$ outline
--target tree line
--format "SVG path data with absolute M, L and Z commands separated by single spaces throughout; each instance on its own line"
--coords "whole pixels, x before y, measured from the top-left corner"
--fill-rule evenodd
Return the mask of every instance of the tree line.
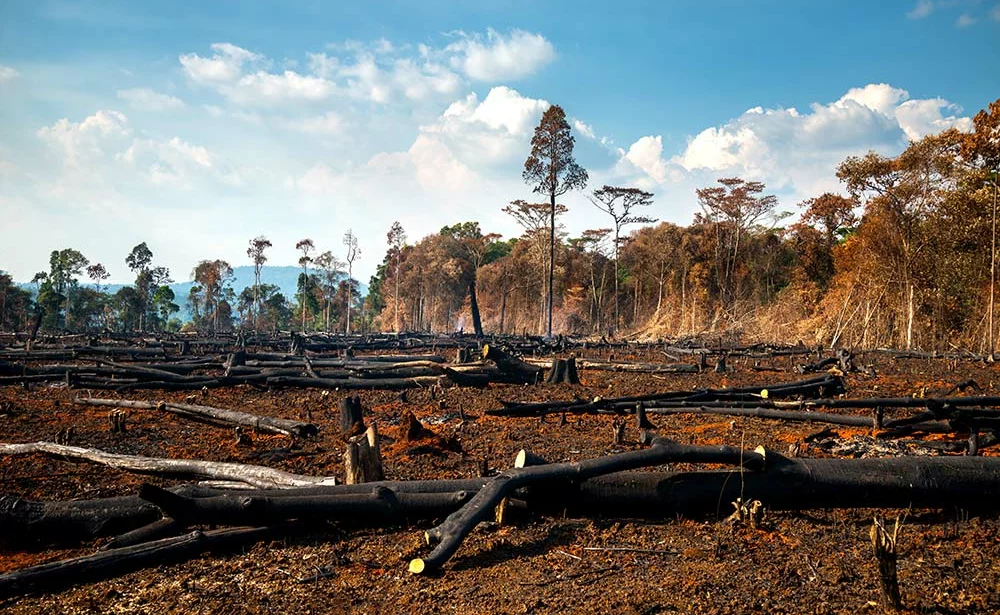
M 600 186 L 586 196 L 606 216 L 609 224 L 571 237 L 560 222 L 570 212 L 557 198 L 572 190 L 586 190 L 589 174 L 573 159 L 574 139 L 562 107 L 550 106 L 536 128 L 522 176 L 529 188 L 545 201 L 514 200 L 500 207 L 523 229 L 518 237 L 504 238 L 472 221 L 459 221 L 411 244 L 398 221 L 388 230 L 386 252 L 363 298 L 352 270 L 361 252 L 354 232 L 345 233 L 342 252 L 319 251 L 311 238 L 296 243 L 301 271 L 294 298 L 260 279 L 271 242 L 262 236 L 250 240 L 247 255 L 254 267 L 254 284 L 235 294 L 231 264 L 223 260 L 201 260 L 191 274 L 195 282 L 187 298 L 193 320 L 181 324 L 167 269 L 153 265 L 153 254 L 143 242 L 125 260 L 136 281 L 111 295 L 100 290 L 108 272 L 72 248 L 52 252 L 49 271 L 34 276 L 34 294 L 19 288 L 0 271 L 0 325 L 2 329 L 169 331 L 185 327 L 209 332 L 234 329 L 349 332 L 366 330 L 544 334 L 681 336 L 730 330 L 773 340 L 805 340 L 833 345 L 941 348 L 957 345 L 993 352 L 997 177 L 1000 160 L 1000 99 L 975 116 L 971 133 L 950 130 L 912 142 L 899 156 L 850 156 L 836 168 L 843 194 L 825 193 L 797 204 L 799 217 L 792 223 L 763 183 L 731 176 L 696 191 L 700 210 L 686 227 L 653 218 L 654 194 L 633 186 Z M 85 272 L 93 284 L 83 287 L 77 281 Z

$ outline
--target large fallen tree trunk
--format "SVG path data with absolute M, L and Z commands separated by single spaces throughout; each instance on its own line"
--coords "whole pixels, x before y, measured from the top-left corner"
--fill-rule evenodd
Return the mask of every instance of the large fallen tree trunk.
M 137 473 L 192 479 L 217 480 L 241 483 L 254 488 L 285 488 L 335 484 L 335 477 L 317 477 L 294 474 L 262 466 L 199 460 L 158 458 L 111 453 L 95 449 L 63 445 L 47 442 L 16 444 L 0 443 L 0 455 L 17 456 L 40 454 L 71 460 L 85 461 Z
M 524 403 L 520 402 L 502 402 L 504 408 L 487 410 L 486 414 L 498 416 L 533 417 L 554 413 L 628 413 L 634 411 L 635 403 L 642 402 L 648 407 L 655 407 L 661 402 L 698 405 L 716 401 L 751 401 L 759 403 L 762 398 L 813 397 L 838 394 L 844 391 L 843 378 L 831 375 L 826 375 L 796 382 L 767 386 L 744 387 L 695 391 L 673 391 L 644 395 L 613 398 L 596 398 L 592 401 L 571 401 Z
M 355 390 L 375 389 L 394 390 L 402 390 L 416 388 L 425 388 L 447 382 L 447 378 L 439 376 L 424 376 L 409 378 L 382 378 L 378 379 L 352 378 L 343 379 L 309 378 L 278 376 L 267 378 L 266 383 L 270 386 Z
M 48 592 L 83 583 L 100 580 L 167 562 L 182 561 L 211 549 L 231 548 L 251 543 L 272 535 L 272 528 L 263 527 L 259 528 L 242 528 L 192 532 L 183 536 L 168 538 L 87 556 L 29 567 L 0 575 L 0 600 L 33 592 Z
M 512 382 L 534 384 L 538 383 L 542 376 L 542 369 L 526 362 L 502 350 L 495 345 L 484 344 L 482 348 L 482 355 L 483 359 L 494 363 L 501 372 Z
M 514 494 L 535 511 L 608 514 L 621 517 L 675 518 L 675 514 L 726 517 L 731 502 L 757 500 L 771 510 L 798 510 L 814 508 L 937 508 L 943 506 L 978 510 L 998 507 L 994 496 L 1000 486 L 1000 459 L 973 457 L 907 457 L 883 459 L 790 459 L 774 453 L 725 447 L 700 447 L 657 441 L 653 448 L 574 463 L 535 465 L 507 471 L 492 479 L 384 482 L 361 485 L 323 486 L 305 489 L 256 491 L 238 494 L 195 488 L 187 496 L 145 486 L 140 494 L 177 522 L 176 529 L 195 524 L 257 524 L 271 526 L 293 518 L 312 521 L 334 519 L 364 524 L 433 518 L 465 504 L 440 525 L 426 532 L 430 540 L 445 544 L 467 534 L 506 495 Z M 48 590 L 97 578 L 84 573 L 72 578 L 61 571 L 80 570 L 81 563 L 122 573 L 146 564 L 115 556 L 154 549 L 178 539 L 170 539 L 119 551 L 26 569 L 0 576 L 0 596 Z M 727 471 L 666 472 L 601 472 L 662 462 L 667 459 L 695 463 L 726 463 L 737 467 Z M 124 507 L 134 510 L 133 524 L 151 519 L 149 506 L 138 498 L 112 498 L 122 506 L 113 507 L 92 503 L 50 503 L 51 508 L 79 506 L 80 511 L 115 510 L 118 520 Z M 412 572 L 427 572 L 445 561 L 426 558 L 411 562 Z
M 1000 486 L 1000 459 L 979 457 L 908 457 L 856 460 L 816 459 L 791 459 L 764 449 L 752 451 L 723 446 L 688 446 L 657 438 L 651 448 L 577 462 L 530 466 L 508 470 L 491 479 L 467 504 L 424 534 L 428 544 L 436 545 L 428 557 L 411 560 L 410 572 L 423 573 L 441 568 L 480 521 L 491 515 L 499 502 L 517 490 L 531 488 L 529 500 L 542 498 L 566 510 L 576 504 L 594 511 L 610 506 L 620 515 L 721 514 L 720 508 L 737 499 L 757 499 L 770 508 L 788 510 L 836 507 L 938 507 L 995 508 L 999 505 L 993 497 Z M 626 473 L 622 471 L 666 463 L 718 463 L 735 466 L 739 469 L 727 472 L 696 472 L 667 475 Z
M 280 434 L 296 438 L 312 437 L 318 435 L 318 428 L 315 424 L 286 419 L 260 416 L 242 412 L 206 406 L 168 402 L 152 402 L 90 398 L 75 398 L 74 403 L 93 406 L 103 406 L 132 408 L 163 411 L 207 423 L 250 427 L 260 432 Z

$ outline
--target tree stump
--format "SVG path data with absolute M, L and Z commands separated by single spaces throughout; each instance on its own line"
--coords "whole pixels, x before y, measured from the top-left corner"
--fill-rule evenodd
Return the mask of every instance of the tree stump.
M 546 382 L 552 384 L 564 383 L 569 384 L 580 384 L 575 357 L 567 359 L 553 359 L 552 364 Z
M 886 611 L 895 612 L 901 609 L 902 603 L 897 574 L 897 541 L 900 524 L 898 517 L 891 534 L 885 526 L 885 520 L 880 516 L 875 516 L 870 532 L 870 536 L 879 577 L 881 604 Z
M 384 476 L 380 451 L 379 438 L 375 424 L 371 424 L 363 434 L 353 437 L 348 441 L 347 448 L 344 454 L 346 484 L 357 484 L 384 480 Z

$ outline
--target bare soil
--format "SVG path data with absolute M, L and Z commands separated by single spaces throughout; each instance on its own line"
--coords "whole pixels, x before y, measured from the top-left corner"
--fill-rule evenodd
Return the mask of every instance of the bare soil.
M 424 551 L 421 526 L 354 529 L 332 525 L 324 532 L 261 543 L 236 553 L 206 555 L 182 564 L 162 566 L 50 595 L 24 597 L 0 606 L 7 613 L 733 613 L 878 613 L 878 584 L 868 536 L 874 510 L 819 510 L 797 513 L 769 513 L 767 529 L 736 528 L 713 519 L 672 518 L 654 522 L 615 518 L 523 518 L 510 525 L 483 524 L 469 538 L 440 575 L 428 577 L 408 574 L 407 561 Z M 612 416 L 569 416 L 567 421 L 490 417 L 483 413 L 503 399 L 529 401 L 616 396 L 706 387 L 766 385 L 802 378 L 791 371 L 792 358 L 761 361 L 779 372 L 754 371 L 751 361 L 730 360 L 731 373 L 656 375 L 584 371 L 582 385 L 492 386 L 484 390 L 453 388 L 433 400 L 429 391 L 410 391 L 407 403 L 392 391 L 361 392 L 367 420 L 375 420 L 387 440 L 383 447 L 387 479 L 472 477 L 483 459 L 492 470 L 509 467 L 522 447 L 553 461 L 576 460 L 639 447 L 634 423 L 628 426 L 625 445 L 612 445 Z M 72 444 L 125 453 L 263 464 L 303 474 L 343 476 L 343 443 L 336 435 L 340 392 L 281 390 L 265 392 L 242 386 L 196 394 L 199 403 L 286 418 L 311 418 L 323 431 L 290 459 L 273 459 L 267 453 L 289 443 L 282 437 L 255 436 L 251 445 L 236 445 L 233 432 L 150 411 L 129 411 L 127 434 L 109 434 L 106 408 L 74 406 L 71 398 L 82 393 L 51 385 L 31 388 L 0 387 L 0 442 L 51 440 L 60 429 L 74 427 Z M 1000 513 L 974 514 L 941 503 L 941 510 L 908 512 L 899 541 L 899 577 L 907 613 L 1000 613 Z M 170 483 L 96 466 L 36 456 L 0 459 L 0 491 L 40 500 L 104 497 L 135 493 L 141 482 Z M 848 376 L 849 396 L 898 396 L 943 393 L 954 383 L 973 378 L 987 395 L 999 394 L 1000 372 L 995 367 L 969 362 L 880 359 L 877 377 Z M 681 442 L 770 448 L 781 452 L 824 426 L 692 414 L 651 417 L 663 434 Z M 408 410 L 441 436 L 458 439 L 462 453 L 425 447 L 416 452 L 398 438 L 395 427 Z M 0 571 L 95 552 L 97 543 L 70 550 L 0 551 Z M 861 454 L 871 449 L 870 430 L 833 428 Z M 138 390 L 123 398 L 184 401 L 188 394 Z M 721 502 L 719 519 L 733 511 L 729 503 Z M 828 454 L 805 445 L 802 456 Z M 644 355 L 618 359 L 657 360 Z

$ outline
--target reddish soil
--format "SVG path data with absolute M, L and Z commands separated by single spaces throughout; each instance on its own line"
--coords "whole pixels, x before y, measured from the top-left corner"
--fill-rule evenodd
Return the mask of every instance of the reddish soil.
M 768 529 L 737 528 L 711 520 L 665 519 L 657 523 L 624 519 L 525 518 L 510 526 L 482 525 L 467 540 L 440 576 L 409 575 L 406 562 L 424 550 L 421 526 L 349 530 L 332 525 L 326 533 L 265 542 L 231 555 L 206 555 L 182 564 L 153 568 L 50 595 L 25 597 L 0 606 L 7 613 L 812 613 L 881 613 L 869 535 L 873 510 L 820 510 L 797 513 L 770 513 Z M 530 401 L 628 395 L 667 390 L 777 383 L 798 379 L 788 358 L 762 362 L 782 372 L 755 372 L 749 363 L 730 360 L 731 373 L 656 375 L 582 371 L 583 385 L 492 386 L 485 390 L 450 388 L 434 401 L 427 390 L 410 392 L 408 404 L 389 391 L 361 392 L 367 420 L 376 420 L 383 435 L 395 439 L 401 414 L 410 411 L 441 436 L 459 440 L 463 453 L 414 454 L 400 441 L 383 444 L 386 475 L 391 479 L 471 477 L 482 459 L 494 470 L 510 466 L 519 449 L 526 448 L 552 461 L 575 460 L 635 448 L 638 435 L 630 422 L 624 446 L 612 446 L 612 416 L 569 417 L 568 421 L 489 417 L 482 413 L 502 399 Z M 53 385 L 33 388 L 0 387 L 0 437 L 5 443 L 50 440 L 63 428 L 74 427 L 72 444 L 123 453 L 257 463 L 305 474 L 342 476 L 343 444 L 336 435 L 337 408 L 344 392 L 294 391 L 260 392 L 248 387 L 213 390 L 197 402 L 287 418 L 310 418 L 324 429 L 318 439 L 305 443 L 298 457 L 273 461 L 265 454 L 288 441 L 256 435 L 253 444 L 237 446 L 232 430 L 206 426 L 152 411 L 130 410 L 126 435 L 108 433 L 107 408 L 73 406 L 73 392 Z M 899 540 L 899 575 L 905 607 L 912 613 L 1000 613 L 1000 515 L 973 516 L 943 504 L 943 511 L 910 511 Z M 43 500 L 104 497 L 134 493 L 141 482 L 168 483 L 101 467 L 36 456 L 0 459 L 0 491 Z M 853 374 L 847 381 L 850 396 L 896 396 L 943 393 L 954 383 L 972 377 L 987 395 L 999 394 L 1000 370 L 963 361 L 886 359 L 879 362 L 877 379 Z M 663 434 L 681 442 L 785 449 L 823 426 L 747 418 L 679 415 L 651 417 Z M 74 549 L 0 553 L 0 572 L 95 551 L 97 543 Z M 139 390 L 125 398 L 185 400 L 187 394 Z M 845 439 L 870 437 L 865 429 L 833 428 Z M 298 583 L 320 569 L 330 573 L 317 581 Z M 802 455 L 824 454 L 807 446 Z

